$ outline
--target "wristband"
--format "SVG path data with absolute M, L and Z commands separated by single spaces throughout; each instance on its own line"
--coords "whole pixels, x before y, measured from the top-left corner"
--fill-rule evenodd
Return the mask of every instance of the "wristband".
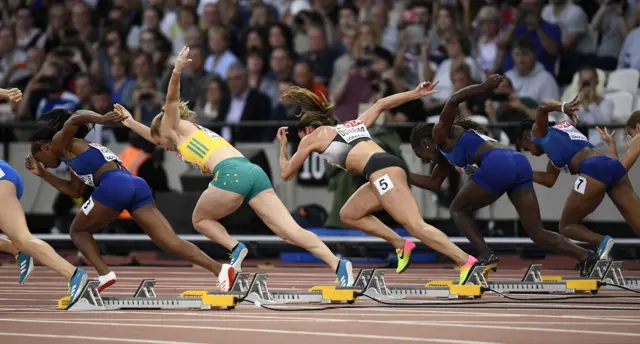
M 563 102 L 561 108 L 561 112 L 564 113 L 566 112 L 564 110 L 566 102 Z

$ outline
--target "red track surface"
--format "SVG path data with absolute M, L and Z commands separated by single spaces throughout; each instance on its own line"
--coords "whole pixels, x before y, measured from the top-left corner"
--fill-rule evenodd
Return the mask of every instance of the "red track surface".
M 56 300 L 66 294 L 66 282 L 46 268 L 38 266 L 26 286 L 17 285 L 17 266 L 0 266 L 0 343 L 230 343 L 340 344 L 413 342 L 434 343 L 640 343 L 640 297 L 629 292 L 601 291 L 598 296 L 568 301 L 484 304 L 476 304 L 464 309 L 454 305 L 456 301 L 438 300 L 448 304 L 418 308 L 385 308 L 372 301 L 360 299 L 351 307 L 320 311 L 279 312 L 244 305 L 230 311 L 122 311 L 75 313 L 55 310 Z M 200 268 L 146 268 L 114 267 L 119 281 L 102 294 L 114 296 L 131 295 L 142 278 L 155 278 L 157 295 L 177 296 L 181 292 L 191 289 L 213 289 L 216 279 Z M 269 274 L 270 289 L 307 289 L 314 285 L 333 284 L 335 276 L 325 269 L 313 268 L 260 269 Z M 400 276 L 389 270 L 386 283 L 423 285 L 427 280 L 455 277 L 456 272 L 450 269 L 422 269 L 412 268 Z M 519 279 L 525 269 L 502 269 L 489 279 Z M 548 271 L 549 275 L 575 275 L 576 271 Z M 506 301 L 498 296 L 485 296 L 477 301 Z M 313 305 L 294 305 L 286 308 L 317 307 Z M 610 295 L 627 296 L 622 298 L 597 298 Z M 532 306 L 544 307 L 547 309 L 525 309 Z M 513 297 L 559 297 L 555 296 L 520 296 Z M 595 304 L 598 302 L 621 303 L 617 304 Z

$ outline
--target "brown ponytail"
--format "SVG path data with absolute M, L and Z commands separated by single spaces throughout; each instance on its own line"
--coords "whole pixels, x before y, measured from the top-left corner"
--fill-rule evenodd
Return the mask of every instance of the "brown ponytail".
M 300 121 L 298 125 L 298 130 L 308 126 L 311 126 L 315 128 L 325 125 L 337 125 L 337 119 L 333 112 L 333 105 L 323 96 L 321 100 L 314 94 L 310 90 L 296 86 L 292 86 L 281 96 L 280 101 L 298 104 L 303 111 L 296 117 L 300 117 Z

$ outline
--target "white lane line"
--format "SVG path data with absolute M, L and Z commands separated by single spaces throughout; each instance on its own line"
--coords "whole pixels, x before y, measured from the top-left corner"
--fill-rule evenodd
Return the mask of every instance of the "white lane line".
M 304 331 L 278 330 L 266 329 L 227 327 L 199 326 L 168 325 L 119 323 L 99 322 L 71 321 L 66 320 L 62 321 L 45 321 L 29 319 L 8 319 L 0 318 L 0 321 L 10 322 L 42 323 L 65 324 L 90 325 L 121 327 L 119 326 L 134 327 L 167 328 L 225 331 L 238 332 L 250 332 L 280 334 L 311 336 L 318 336 L 352 338 L 369 339 L 393 341 L 402 341 L 432 343 L 455 344 L 494 344 L 495 342 L 474 341 L 432 338 L 424 338 L 400 336 L 369 335 L 365 334 L 341 333 L 331 333 Z
M 62 321 L 37 320 L 33 319 L 14 319 L 0 318 L 0 321 L 13 322 L 42 323 L 73 324 L 107 326 L 150 327 L 173 328 L 201 329 L 205 330 L 208 329 L 257 332 L 278 333 L 303 334 L 308 335 L 333 335 L 343 337 L 347 334 L 337 333 L 328 334 L 315 332 L 295 331 L 273 330 L 261 329 L 222 327 L 208 327 L 196 326 L 174 325 L 165 324 L 159 325 L 154 324 L 128 323 L 111 323 L 80 321 L 72 321 L 68 320 Z M 420 321 L 419 324 L 425 326 L 474 328 L 485 329 L 515 331 L 529 331 L 559 333 L 587 334 L 598 335 L 633 337 L 640 337 L 640 333 L 609 331 L 577 330 L 569 329 L 556 329 L 536 327 L 528 327 L 485 325 L 476 325 L 469 322 L 462 324 L 444 323 L 440 323 L 425 321 Z M 358 338 L 387 339 L 406 341 L 422 341 L 423 338 L 385 336 L 372 336 L 361 334 L 353 334 L 346 337 Z M 394 321 L 352 320 L 352 322 L 382 324 L 413 325 L 405 321 Z M 444 339 L 438 339 L 434 342 L 443 343 L 454 343 Z
M 106 338 L 104 337 L 94 337 L 86 336 L 66 335 L 44 334 L 13 333 L 4 332 L 0 332 L 0 336 L 19 337 L 29 337 L 59 339 L 68 339 L 87 340 L 107 342 L 115 342 L 138 343 L 161 344 L 206 344 L 204 343 L 187 342 L 167 341 L 162 341 L 142 339 L 117 338 L 111 337 Z
M 333 319 L 311 318 L 268 317 L 268 318 L 256 316 L 254 317 L 243 317 L 244 321 L 248 323 L 273 322 L 307 322 L 330 323 L 342 323 L 348 319 Z M 120 318 L 108 317 L 108 323 L 133 321 L 144 322 L 157 322 L 180 323 L 185 322 L 189 323 L 204 322 L 211 322 L 212 319 L 191 318 L 187 319 L 182 318 L 178 319 L 158 318 L 141 318 L 137 317 L 125 318 Z M 572 325 L 583 325 L 587 326 L 598 325 L 602 325 L 602 322 L 562 322 L 540 321 L 500 321 L 499 324 L 504 325 Z M 408 325 L 422 325 L 423 321 L 426 325 L 433 324 L 441 324 L 464 325 L 469 323 L 465 321 L 449 321 L 445 320 L 429 321 L 424 321 L 416 320 L 409 323 L 402 321 L 386 321 L 358 320 L 350 319 L 351 322 L 370 323 L 388 323 Z M 92 318 L 83 317 L 82 319 L 74 319 L 74 321 L 86 322 L 105 321 L 104 317 Z M 238 322 L 231 318 L 225 318 L 223 319 L 217 319 L 214 321 L 223 323 L 230 322 Z M 498 322 L 492 321 L 474 321 L 474 324 L 484 324 L 493 325 Z M 624 326 L 638 326 L 634 323 L 616 323 L 607 325 Z M 36 320 L 47 321 L 61 321 L 60 318 L 35 318 Z

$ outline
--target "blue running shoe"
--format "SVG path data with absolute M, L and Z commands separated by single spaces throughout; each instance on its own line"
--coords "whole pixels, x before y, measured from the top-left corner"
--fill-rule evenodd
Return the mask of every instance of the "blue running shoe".
M 610 236 L 604 236 L 604 238 L 600 244 L 598 248 L 598 255 L 600 260 L 607 260 L 609 256 L 609 254 L 615 242 Z
M 248 250 L 244 244 L 239 242 L 236 246 L 232 252 L 230 256 L 231 259 L 230 264 L 234 269 L 237 272 L 241 272 L 242 268 L 241 267 L 244 259 L 248 253 Z
M 16 256 L 16 259 L 20 268 L 20 274 L 18 284 L 22 285 L 26 282 L 32 273 L 34 268 L 33 258 L 25 253 L 21 252 Z
M 87 273 L 81 268 L 77 268 L 74 274 L 69 282 L 69 293 L 70 297 L 69 306 L 73 305 L 77 300 L 81 293 L 87 283 L 88 279 Z
M 347 260 L 340 260 L 337 270 L 337 275 L 339 282 L 342 287 L 349 287 L 353 286 L 354 282 L 354 278 L 353 274 L 352 263 Z

